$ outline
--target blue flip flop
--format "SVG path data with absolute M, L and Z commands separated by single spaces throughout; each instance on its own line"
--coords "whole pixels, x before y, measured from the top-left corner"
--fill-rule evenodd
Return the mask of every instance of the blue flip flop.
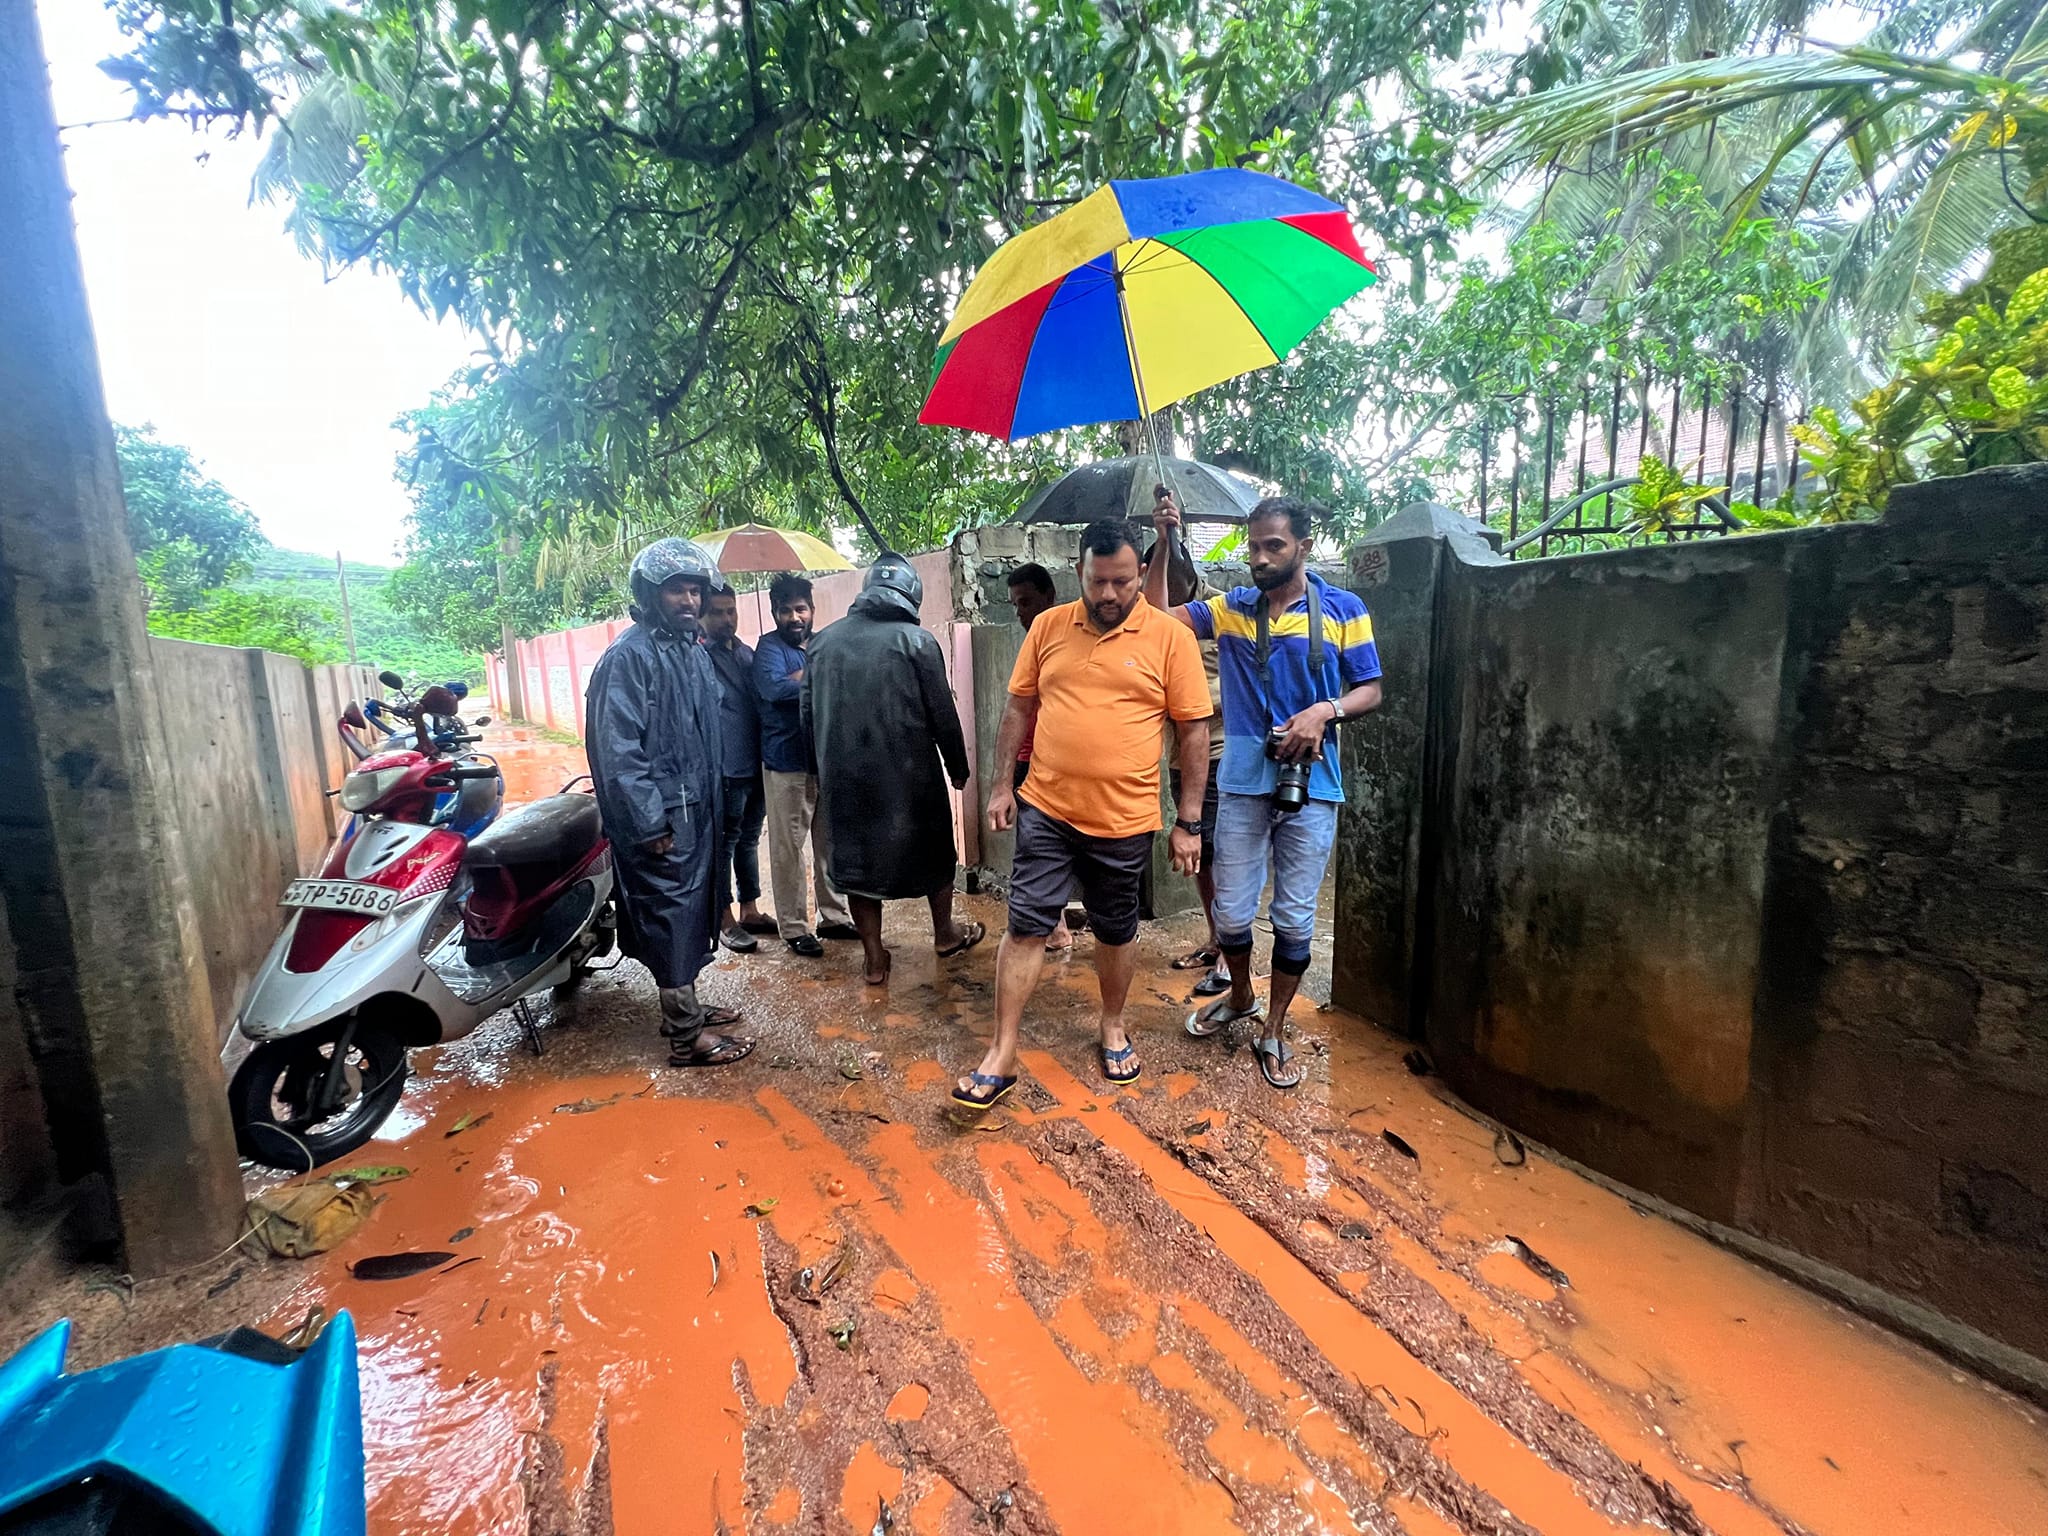
M 1138 1081 L 1142 1074 L 1142 1065 L 1136 1065 L 1126 1074 L 1119 1075 L 1117 1064 L 1130 1060 L 1135 1054 L 1135 1046 L 1127 1043 L 1125 1047 L 1113 1051 L 1105 1047 L 1099 1047 L 1105 1077 L 1113 1084 L 1124 1085 Z
M 954 1104 L 975 1111 L 985 1111 L 995 1106 L 1015 1087 L 1019 1079 L 1016 1075 L 1002 1076 L 975 1071 L 970 1074 L 970 1080 L 977 1087 L 993 1090 L 984 1098 L 975 1096 L 956 1087 L 951 1096 Z

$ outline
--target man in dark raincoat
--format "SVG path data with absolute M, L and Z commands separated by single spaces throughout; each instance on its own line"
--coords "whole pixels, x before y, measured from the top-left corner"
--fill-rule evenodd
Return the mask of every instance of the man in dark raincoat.
M 714 953 L 722 807 L 722 740 L 718 681 L 699 639 L 698 617 L 710 592 L 726 585 L 710 555 L 688 539 L 664 538 L 641 550 L 630 567 L 634 626 L 614 640 L 592 672 L 586 696 L 586 749 L 615 871 L 625 952 L 649 968 L 659 989 L 662 1033 L 671 1039 L 670 1066 L 722 1065 L 747 1055 L 754 1042 L 716 1028 L 738 1022 L 736 1015 L 701 1004 L 695 980 Z
M 952 906 L 957 861 L 947 783 L 963 788 L 970 772 L 963 736 L 937 638 L 919 626 L 922 584 L 907 559 L 891 553 L 874 564 L 847 616 L 818 633 L 811 642 L 802 698 L 804 721 L 816 744 L 821 811 L 830 833 L 830 879 L 847 897 L 865 950 L 867 984 L 884 985 L 891 962 L 881 934 L 883 900 L 923 898 L 929 903 L 939 956 L 962 954 L 985 936 L 981 924 L 954 922 Z

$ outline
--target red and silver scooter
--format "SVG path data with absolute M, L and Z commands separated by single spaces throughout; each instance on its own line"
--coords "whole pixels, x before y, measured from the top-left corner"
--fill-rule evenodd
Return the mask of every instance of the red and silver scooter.
M 455 713 L 456 701 L 444 688 L 429 688 L 417 702 L 418 746 L 369 754 L 345 779 L 338 796 L 356 822 L 330 851 L 318 875 L 291 883 L 280 902 L 290 915 L 240 1008 L 235 1028 L 253 1044 L 230 1083 L 230 1107 L 242 1155 L 271 1167 L 298 1172 L 322 1165 L 359 1147 L 390 1114 L 402 1093 L 409 1049 L 461 1039 L 502 1009 L 514 1008 L 537 1050 L 539 1038 L 527 998 L 574 980 L 617 945 L 612 862 L 593 795 L 566 790 L 504 814 L 470 838 L 453 829 L 449 809 L 466 783 L 500 774 L 494 762 L 439 756 L 426 721 Z

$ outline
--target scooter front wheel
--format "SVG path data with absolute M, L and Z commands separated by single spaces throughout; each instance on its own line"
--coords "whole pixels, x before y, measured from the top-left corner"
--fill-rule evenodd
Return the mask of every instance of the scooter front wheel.
M 230 1108 L 239 1151 L 250 1160 L 281 1171 L 306 1172 L 352 1152 L 370 1138 L 395 1107 L 403 1091 L 407 1065 L 406 1046 L 396 1029 L 374 1018 L 358 1017 L 346 1025 L 254 1046 L 229 1086 Z

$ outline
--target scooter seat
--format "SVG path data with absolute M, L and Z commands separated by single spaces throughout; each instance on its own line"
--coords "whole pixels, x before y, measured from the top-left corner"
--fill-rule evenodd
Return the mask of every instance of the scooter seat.
M 600 814 L 595 798 L 583 793 L 566 793 L 545 798 L 507 813 L 469 842 L 465 859 L 471 869 L 503 868 L 507 869 L 546 864 L 566 864 L 587 854 L 601 836 Z

